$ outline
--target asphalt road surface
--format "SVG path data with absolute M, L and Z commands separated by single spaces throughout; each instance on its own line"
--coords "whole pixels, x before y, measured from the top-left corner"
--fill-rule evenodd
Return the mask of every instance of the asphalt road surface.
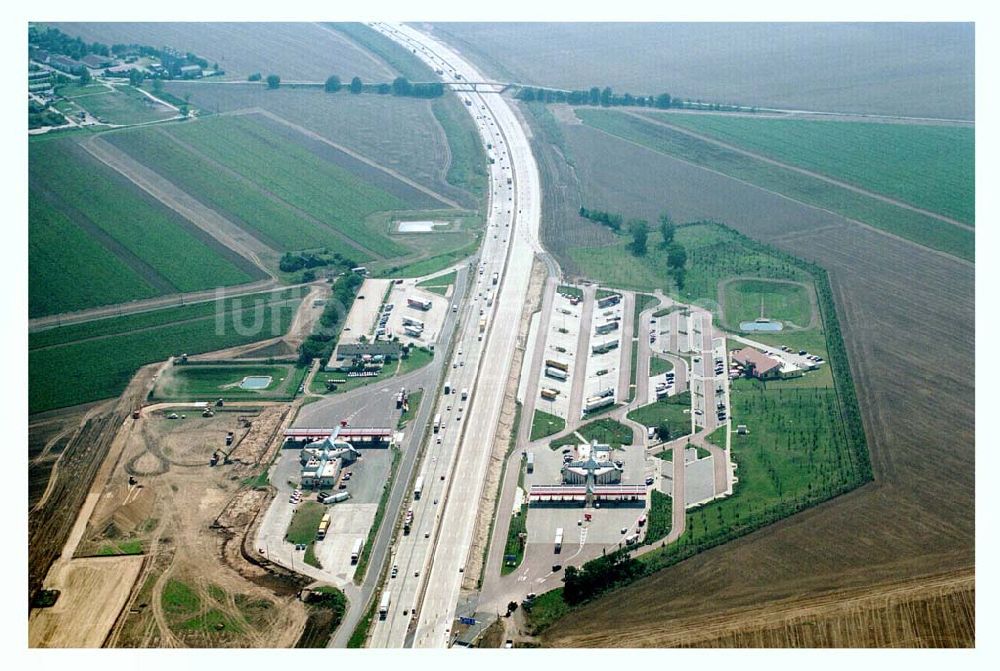
M 490 168 L 490 199 L 485 240 L 468 301 L 460 307 L 462 315 L 449 373 L 454 389 L 467 389 L 470 397 L 438 396 L 437 412 L 445 429 L 432 435 L 422 467 L 425 488 L 420 500 L 412 501 L 414 524 L 409 535 L 401 535 L 393 551 L 393 561 L 398 567 L 397 577 L 385 581 L 392 600 L 384 620 L 376 619 L 370 644 L 379 647 L 447 647 L 477 516 L 477 509 L 497 425 L 514 349 L 518 323 L 525 300 L 533 257 L 539 251 L 540 189 L 538 171 L 526 136 L 515 115 L 499 93 L 500 86 L 479 85 L 478 90 L 459 93 L 494 161 Z M 373 25 L 376 29 L 415 52 L 450 84 L 488 81 L 447 47 L 408 26 Z

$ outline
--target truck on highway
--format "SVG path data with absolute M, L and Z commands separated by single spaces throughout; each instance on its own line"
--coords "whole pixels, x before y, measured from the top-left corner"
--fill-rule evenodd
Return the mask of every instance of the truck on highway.
M 437 413 L 434 418 L 433 425 L 433 432 L 438 433 L 440 429 L 441 425 L 441 414 Z
M 424 485 L 424 476 L 422 475 L 417 478 L 414 489 L 414 499 L 418 501 L 421 497 L 422 490 Z
M 555 360 L 550 359 L 546 359 L 544 364 L 548 367 L 555 368 L 563 371 L 568 373 L 569 365 L 566 363 Z
M 482 336 L 484 333 L 486 328 L 487 320 L 485 316 L 481 316 L 479 320 L 479 340 L 482 340 Z
M 358 562 L 363 546 L 363 539 L 358 538 L 360 539 L 356 539 L 352 547 L 351 558 L 351 564 L 355 566 Z
M 498 284 L 499 276 L 498 272 L 494 272 L 492 276 L 492 285 L 496 285 Z
M 443 392 L 446 396 L 447 395 L 451 393 L 451 384 L 449 379 L 445 383 Z
M 469 395 L 468 389 L 467 388 L 463 388 L 460 397 L 463 402 L 464 401 L 468 399 Z
M 564 381 L 567 380 L 568 376 L 566 372 L 560 369 L 549 366 L 547 366 L 544 372 L 545 376 L 555 379 Z
M 563 528 L 557 528 L 555 533 L 554 548 L 554 553 L 557 554 L 561 553 L 563 538 Z
M 391 594 L 387 589 L 383 594 L 379 606 L 379 619 L 384 620 L 386 619 L 391 602 Z

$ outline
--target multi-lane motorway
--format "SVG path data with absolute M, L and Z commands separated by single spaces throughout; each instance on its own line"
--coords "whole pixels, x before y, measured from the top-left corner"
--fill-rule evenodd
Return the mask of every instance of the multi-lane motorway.
M 517 327 L 525 300 L 533 257 L 539 251 L 540 192 L 539 175 L 526 136 L 515 115 L 499 92 L 500 86 L 476 85 L 474 92 L 465 82 L 487 82 L 479 72 L 446 46 L 406 25 L 372 24 L 375 29 L 406 47 L 433 68 L 447 84 L 466 90 L 456 93 L 473 117 L 482 140 L 494 162 L 490 166 L 490 196 L 484 244 L 470 280 L 474 285 L 457 309 L 461 317 L 446 375 L 453 393 L 435 398 L 442 428 L 431 434 L 417 473 L 422 474 L 424 486 L 420 500 L 411 500 L 414 521 L 409 534 L 400 534 L 390 553 L 389 563 L 397 567 L 396 577 L 387 579 L 377 601 L 388 591 L 390 603 L 384 619 L 376 618 L 369 644 L 374 647 L 447 647 L 463 576 L 474 533 L 479 502 L 515 345 Z M 469 399 L 462 401 L 462 389 L 468 390 Z

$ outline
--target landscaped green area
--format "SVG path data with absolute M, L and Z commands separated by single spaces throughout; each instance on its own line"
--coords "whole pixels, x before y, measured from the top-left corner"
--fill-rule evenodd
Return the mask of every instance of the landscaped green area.
M 557 293 L 581 299 L 583 298 L 583 293 L 582 289 L 574 286 L 566 285 L 559 285 L 557 288 Z
M 500 571 L 501 575 L 506 575 L 516 570 L 520 565 L 523 559 L 527 536 L 526 527 L 526 520 L 528 513 L 528 505 L 525 503 L 520 506 L 519 512 L 511 517 L 504 552 L 504 556 Z
M 389 476 L 383 486 L 383 491 L 380 497 L 378 506 L 355 570 L 353 581 L 357 584 L 361 584 L 365 576 L 368 564 L 375 540 L 384 518 L 386 509 L 394 480 L 396 476 L 401 458 L 401 451 L 397 447 L 391 446 L 391 462 Z M 352 641 L 355 639 L 352 634 Z
M 646 534 L 644 538 L 644 544 L 650 544 L 664 538 L 669 534 L 672 524 L 672 503 L 671 498 L 657 489 L 652 489 L 651 494 L 650 510 L 648 514 Z
M 648 427 L 660 428 L 661 423 L 666 422 L 669 427 L 669 436 L 660 436 L 660 440 L 664 441 L 673 440 L 691 433 L 691 399 L 690 391 L 661 399 L 653 403 L 638 408 L 628 413 L 627 418 Z
M 264 124 L 246 116 L 205 118 L 198 123 L 172 126 L 167 132 L 174 137 L 195 147 L 201 153 L 264 188 L 275 197 L 303 212 L 316 222 L 321 222 L 376 256 L 387 257 L 404 255 L 408 250 L 391 239 L 386 233 L 366 224 L 366 219 L 375 212 L 409 209 L 409 205 L 395 196 L 355 175 L 344 167 L 323 159 L 301 144 L 293 142 Z
M 650 376 L 655 376 L 662 375 L 673 370 L 674 370 L 674 365 L 669 361 L 663 358 L 651 355 L 650 360 L 649 372 Z
M 294 397 L 308 370 L 308 366 L 291 364 L 281 365 L 237 364 L 215 365 L 190 365 L 177 365 L 159 378 L 153 392 L 153 398 L 160 400 L 182 400 L 195 401 L 222 398 L 229 400 L 244 400 L 256 398 L 265 398 L 270 400 L 287 399 Z M 244 389 L 239 385 L 245 377 L 271 377 L 266 387 L 258 389 Z
M 646 113 L 650 118 L 690 129 L 751 151 L 849 183 L 970 224 L 975 221 L 975 129 L 969 126 L 846 122 L 819 120 L 767 118 L 737 115 L 687 115 Z
M 565 420 L 555 415 L 539 410 L 535 410 L 534 416 L 532 422 L 529 441 L 534 441 L 562 431 L 565 427 Z
M 296 508 L 286 533 L 285 540 L 290 543 L 297 544 L 308 544 L 315 541 L 318 527 L 323 517 L 330 509 L 326 506 L 315 501 L 303 501 Z
M 29 212 L 29 252 L 30 282 L 29 313 L 31 317 L 162 294 L 192 291 L 247 282 L 262 276 L 261 272 L 151 197 L 116 172 L 86 154 L 70 137 L 56 140 L 29 143 L 29 187 L 32 195 Z M 67 243 L 80 243 L 80 248 L 67 247 Z
M 613 111 L 581 108 L 575 112 L 587 125 L 659 152 L 701 165 L 802 202 L 835 212 L 921 244 L 969 260 L 974 260 L 975 243 L 973 232 L 818 179 L 752 158 L 643 119 Z
M 574 434 L 579 432 L 586 442 L 596 441 L 602 444 L 608 444 L 617 449 L 623 445 L 631 445 L 633 438 L 632 429 L 628 426 L 610 418 L 602 418 L 587 423 L 578 428 L 576 432 L 563 437 L 550 443 L 550 448 L 554 449 L 579 444 L 579 438 Z
M 427 290 L 442 296 L 446 296 L 450 287 L 455 283 L 457 274 L 455 270 L 449 273 L 422 281 L 417 286 L 427 289 Z
M 407 356 L 396 361 L 391 361 L 378 370 L 378 375 L 365 377 L 348 377 L 346 372 L 336 371 L 324 371 L 314 376 L 310 389 L 311 393 L 341 393 L 380 382 L 392 377 L 404 375 L 420 368 L 429 363 L 433 357 L 433 352 L 421 347 L 411 347 Z M 327 386 L 327 381 L 335 383 L 337 389 L 330 391 Z
M 421 390 L 416 390 L 408 395 L 408 409 L 401 413 L 400 417 L 397 423 L 397 429 L 403 429 L 409 421 L 411 419 L 415 416 L 419 408 L 420 403 L 422 399 L 423 391 Z
M 736 277 L 756 277 L 764 279 L 779 279 L 809 282 L 811 278 L 809 274 L 785 258 L 722 225 L 711 223 L 695 223 L 677 226 L 675 241 L 684 247 L 687 255 L 683 288 L 678 290 L 674 280 L 667 272 L 667 251 L 658 245 L 650 245 L 646 255 L 636 257 L 627 248 L 629 238 L 619 237 L 612 245 L 597 247 L 582 247 L 571 250 L 570 254 L 587 275 L 603 283 L 641 291 L 652 291 L 658 289 L 687 303 L 717 299 L 719 281 Z
M 29 413 L 112 397 L 120 394 L 140 366 L 184 353 L 197 354 L 283 335 L 289 327 L 301 299 L 278 296 L 272 300 L 272 294 L 257 294 L 223 302 L 221 316 L 215 316 L 215 302 L 205 303 L 162 311 L 112 318 L 49 330 L 32 335 L 29 340 Z M 237 329 L 236 324 L 254 324 L 256 314 L 260 315 L 261 331 L 241 327 Z M 218 318 L 225 325 L 221 332 L 217 327 Z M 181 314 L 188 315 L 182 320 L 177 317 Z
M 725 284 L 723 309 L 726 322 L 730 328 L 737 329 L 741 322 L 751 322 L 761 317 L 804 328 L 809 326 L 812 313 L 809 293 L 804 285 L 785 282 L 758 280 L 735 280 Z
M 76 93 L 73 102 L 87 110 L 91 115 L 108 124 L 125 125 L 146 123 L 166 119 L 177 116 L 178 112 L 155 101 L 131 86 L 124 85 L 115 87 L 112 91 L 106 90 L 86 95 L 82 94 L 83 88 Z

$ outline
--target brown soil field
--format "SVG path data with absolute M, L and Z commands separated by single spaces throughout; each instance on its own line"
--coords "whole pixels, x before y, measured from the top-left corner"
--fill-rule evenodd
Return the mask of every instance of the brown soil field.
M 750 607 L 718 611 L 706 616 L 684 617 L 667 616 L 623 632 L 615 630 L 599 641 L 590 636 L 577 640 L 571 635 L 558 638 L 560 646 L 597 645 L 604 647 L 629 647 L 820 648 L 839 647 L 862 648 L 923 648 L 970 647 L 974 645 L 975 619 L 975 580 L 972 570 L 952 573 L 850 590 L 830 592 L 804 598 L 795 597 Z
M 748 605 L 773 599 L 974 567 L 974 269 L 966 264 L 713 173 L 574 125 L 559 124 L 588 206 L 650 219 L 667 209 L 676 221 L 710 218 L 725 222 L 745 234 L 825 267 L 829 272 L 868 439 L 875 483 L 651 576 L 624 591 L 612 593 L 573 613 L 551 629 L 545 640 L 556 646 L 571 635 L 576 645 L 597 645 L 607 631 L 623 632 L 643 622 L 665 619 L 689 599 L 695 599 L 704 614 L 731 607 L 735 598 Z M 561 198 L 567 183 L 551 186 L 552 175 L 542 159 L 546 203 L 567 202 L 561 215 L 543 218 L 543 241 L 569 239 L 564 230 L 577 220 L 574 200 Z M 567 244 L 550 247 L 566 269 Z
M 63 565 L 57 576 L 51 576 L 46 588 L 61 590 L 60 598 L 52 608 L 33 609 L 29 621 L 29 646 L 33 648 L 43 647 L 58 648 L 92 648 L 101 647 L 127 599 L 144 561 L 142 556 L 77 558 Z
M 208 419 L 191 408 L 184 420 L 166 420 L 167 409 L 147 408 L 128 438 L 124 453 L 100 497 L 80 545 L 79 554 L 100 553 L 112 543 L 141 543 L 145 564 L 107 643 L 113 647 L 292 647 L 303 630 L 308 614 L 297 596 L 302 583 L 285 573 L 276 573 L 259 564 L 244 548 L 244 541 L 271 495 L 266 489 L 255 489 L 248 484 L 266 467 L 280 442 L 280 430 L 291 416 L 289 405 L 273 405 L 254 410 L 227 406 Z M 208 462 L 213 453 L 224 449 L 226 431 L 233 431 L 236 438 L 228 459 L 213 468 Z
M 140 405 L 148 393 L 159 364 L 141 368 L 118 400 L 95 406 L 80 418 L 79 428 L 75 429 L 62 451 L 46 489 L 28 515 L 28 553 L 29 599 L 40 589 L 51 565 L 61 553 L 83 503 L 93 483 L 107 477 L 120 455 L 111 453 L 112 444 L 121 429 L 129 431 L 131 410 Z M 70 409 L 64 412 L 70 417 L 75 411 Z M 35 431 L 29 423 L 29 437 Z

